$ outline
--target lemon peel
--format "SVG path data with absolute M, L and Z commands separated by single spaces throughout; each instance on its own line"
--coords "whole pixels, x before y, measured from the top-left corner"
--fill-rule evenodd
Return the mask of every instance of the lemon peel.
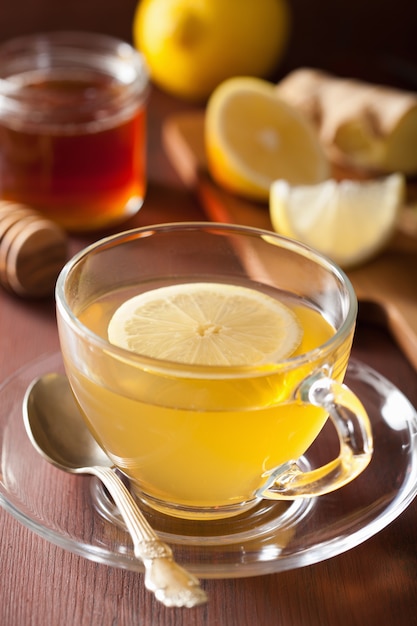
M 135 45 L 144 55 L 153 81 L 168 92 L 191 101 L 205 100 L 219 83 L 232 76 L 243 74 L 268 77 L 275 70 L 285 51 L 290 33 L 290 12 L 288 0 L 189 0 L 141 0 L 136 7 L 133 23 L 133 38 Z
M 108 327 L 108 339 L 113 344 L 148 357 L 193 365 L 222 366 L 254 366 L 278 361 L 290 356 L 301 342 L 303 331 L 294 312 L 280 301 L 254 289 L 221 283 L 186 283 L 157 288 L 128 299 L 113 314 Z

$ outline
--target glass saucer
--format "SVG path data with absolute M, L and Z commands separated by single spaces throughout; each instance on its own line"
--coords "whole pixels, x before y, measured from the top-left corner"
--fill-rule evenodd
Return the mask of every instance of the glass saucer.
M 362 400 L 369 414 L 374 432 L 375 452 L 369 467 L 351 484 L 331 494 L 309 501 L 293 504 L 264 502 L 248 514 L 213 524 L 175 521 L 150 511 L 146 512 L 151 522 L 173 549 L 177 560 L 201 578 L 227 578 L 260 575 L 292 569 L 322 561 L 355 547 L 380 531 L 396 518 L 410 504 L 417 492 L 417 413 L 405 396 L 392 384 L 368 366 L 352 360 L 349 366 L 346 381 Z M 0 504 L 21 522 L 39 535 L 65 549 L 94 561 L 134 571 L 143 571 L 141 565 L 134 556 L 130 539 L 121 524 L 116 520 L 104 493 L 93 477 L 66 474 L 44 461 L 32 446 L 25 432 L 22 417 L 22 402 L 27 386 L 35 378 L 52 371 L 64 371 L 59 353 L 43 357 L 27 366 L 6 380 L 0 388 Z M 317 444 L 309 450 L 304 461 L 307 465 L 314 466 L 323 461 L 324 450 L 335 446 L 333 430 L 325 428 Z

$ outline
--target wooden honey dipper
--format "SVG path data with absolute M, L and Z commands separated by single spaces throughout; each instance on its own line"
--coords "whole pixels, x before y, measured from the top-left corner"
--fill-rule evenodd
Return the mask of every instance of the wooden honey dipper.
M 60 226 L 29 207 L 20 203 L 0 199 L 0 283 L 7 289 L 21 296 L 32 297 L 43 297 L 52 294 L 58 273 L 65 263 L 68 253 L 68 245 L 67 236 Z

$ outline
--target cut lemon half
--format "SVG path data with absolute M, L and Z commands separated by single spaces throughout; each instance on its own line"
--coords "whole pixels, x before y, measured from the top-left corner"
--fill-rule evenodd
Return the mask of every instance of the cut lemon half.
M 207 104 L 205 116 L 205 142 L 208 167 L 213 178 L 218 184 L 235 193 L 253 199 L 268 202 L 270 184 L 277 179 L 286 179 L 292 184 L 314 184 L 324 180 L 330 176 L 329 164 L 314 129 L 306 117 L 294 108 L 278 98 L 275 86 L 265 80 L 248 77 L 239 77 L 226 80 L 215 89 Z
M 302 329 L 293 311 L 279 301 L 258 291 L 245 287 L 213 283 L 187 283 L 158 288 L 138 295 L 124 302 L 115 312 L 108 325 L 108 338 L 112 344 L 149 357 L 193 365 L 222 366 L 253 366 L 279 361 L 291 355 L 302 341 Z
M 395 229 L 398 213 L 405 194 L 405 180 L 401 174 L 394 174 L 383 179 L 369 181 L 329 180 L 315 186 L 292 186 L 282 180 L 274 181 L 270 191 L 270 216 L 274 230 L 286 236 L 299 240 L 326 255 L 342 267 L 350 267 L 369 260 L 383 249 Z

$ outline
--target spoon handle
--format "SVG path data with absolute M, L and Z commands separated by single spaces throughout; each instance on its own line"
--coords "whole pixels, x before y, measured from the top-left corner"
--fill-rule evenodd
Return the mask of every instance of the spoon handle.
M 126 525 L 134 545 L 135 556 L 141 559 L 145 568 L 145 586 L 154 593 L 156 598 L 166 606 L 179 607 L 192 607 L 207 602 L 207 596 L 200 586 L 198 579 L 175 562 L 171 548 L 160 539 L 150 525 L 138 507 L 137 504 L 124 484 L 114 471 L 110 468 L 101 466 L 94 466 L 91 470 L 105 485 L 110 493 Z

